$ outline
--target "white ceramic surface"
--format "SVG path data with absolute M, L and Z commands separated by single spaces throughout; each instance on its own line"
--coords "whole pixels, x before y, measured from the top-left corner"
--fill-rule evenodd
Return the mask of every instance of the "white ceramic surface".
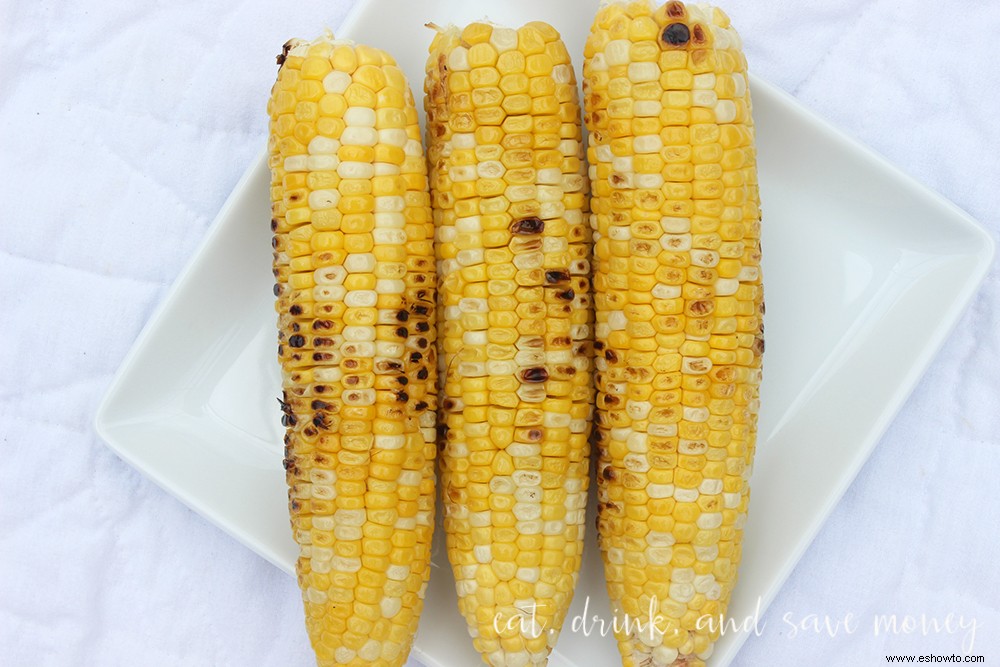
M 994 251 L 990 237 L 965 214 L 806 111 L 790 96 L 758 79 L 752 79 L 764 220 L 767 343 L 757 463 L 739 583 L 729 613 L 740 621 L 767 606 L 946 337 L 983 276 Z M 199 513 L 282 569 L 291 572 L 296 552 L 288 526 L 278 403 L 279 387 L 271 290 L 268 173 L 263 158 L 251 166 L 224 206 L 205 241 L 128 355 L 98 414 L 95 427 L 118 454 Z M 401 3 L 382 0 L 360 3 L 337 34 L 390 50 L 406 71 L 419 98 L 429 31 L 418 27 L 425 22 L 460 23 L 484 17 L 514 26 L 530 20 L 547 20 L 561 31 L 579 69 L 584 41 L 596 2 L 512 0 L 491 7 L 453 0 Z M 455 605 L 451 575 L 439 540 L 434 550 L 435 569 L 413 655 L 431 667 L 464 667 L 478 663 Z M 612 638 L 572 631 L 568 621 L 550 665 L 557 667 L 619 664 Z M 580 615 L 589 596 L 588 616 L 610 617 L 592 530 L 570 619 Z M 719 642 L 711 665 L 725 667 L 747 635 L 729 633 Z

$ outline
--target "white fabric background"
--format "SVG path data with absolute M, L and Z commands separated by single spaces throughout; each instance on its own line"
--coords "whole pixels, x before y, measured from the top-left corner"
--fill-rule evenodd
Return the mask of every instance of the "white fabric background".
M 287 37 L 314 35 L 322 25 L 338 26 L 351 0 L 287 3 L 133 2 L 111 10 L 91 3 L 1 1 L 0 6 L 0 370 L 0 662 L 9 666 L 90 665 L 311 665 L 295 582 L 150 483 L 106 449 L 91 427 L 95 408 L 126 351 L 199 242 L 232 186 L 265 144 L 264 104 L 274 75 L 274 56 Z M 790 635 L 781 615 L 896 613 L 975 616 L 979 626 L 974 652 L 1000 662 L 1000 501 L 1000 274 L 994 265 L 984 288 L 770 609 L 764 636 L 749 640 L 735 665 L 875 665 L 889 652 L 952 653 L 962 645 L 959 636 L 874 637 L 867 623 L 851 636 Z M 1000 228 L 1000 92 L 1000 6 L 991 0 L 822 0 L 772 3 L 728 0 L 726 7 L 744 36 L 752 69 L 952 200 L 997 233 Z

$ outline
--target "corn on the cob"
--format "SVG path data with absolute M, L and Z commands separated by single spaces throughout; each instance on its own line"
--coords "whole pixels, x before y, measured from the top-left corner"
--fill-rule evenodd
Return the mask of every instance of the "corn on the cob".
M 761 359 L 763 299 L 760 278 L 760 218 L 751 106 L 740 40 L 725 14 L 718 9 L 673 1 L 658 7 L 645 0 L 627 3 L 611 2 L 599 10 L 586 45 L 584 71 L 585 120 L 588 128 L 594 236 L 599 455 L 599 536 L 614 613 L 642 622 L 616 633 L 626 667 L 702 666 L 710 654 L 736 577 L 755 439 Z
M 517 30 L 477 22 L 466 27 L 439 30 L 432 43 L 425 84 L 429 158 L 440 283 L 441 372 L 443 376 L 442 419 L 447 428 L 440 457 L 448 552 L 455 576 L 461 611 L 483 660 L 494 667 L 545 665 L 568 608 L 581 561 L 588 472 L 588 435 L 592 408 L 589 234 L 585 218 L 587 186 L 576 84 L 570 58 L 557 32 L 548 24 L 530 23 Z
M 294 40 L 286 45 L 269 105 L 271 189 L 276 307 L 279 314 L 279 355 L 283 371 L 285 456 L 293 533 L 301 549 L 296 569 L 303 595 L 308 632 L 320 666 L 399 666 L 405 662 L 416 628 L 428 575 L 433 518 L 436 421 L 435 279 L 426 166 L 413 98 L 403 74 L 388 53 L 326 36 L 310 43 Z

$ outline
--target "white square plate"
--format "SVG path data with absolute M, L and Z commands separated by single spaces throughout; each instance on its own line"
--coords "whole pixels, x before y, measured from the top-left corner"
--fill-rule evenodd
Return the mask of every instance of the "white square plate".
M 767 345 L 758 454 L 740 578 L 730 609 L 731 618 L 743 619 L 770 602 L 959 317 L 986 270 L 994 251 L 990 237 L 960 210 L 907 177 L 872 152 L 846 138 L 777 89 L 758 79 L 752 80 L 764 219 Z M 268 174 L 263 158 L 250 167 L 221 211 L 207 238 L 125 360 L 98 414 L 96 428 L 118 454 L 199 513 L 282 569 L 291 572 L 296 555 L 287 517 L 278 396 L 280 392 L 271 286 Z M 484 6 L 455 0 L 404 3 L 373 1 L 360 3 L 337 34 L 384 48 L 396 55 L 419 98 L 430 31 L 421 27 L 425 22 L 460 23 L 483 18 Z M 456 606 L 451 571 L 438 541 L 433 576 L 413 655 L 431 667 L 452 667 L 479 664 Z M 509 25 L 544 19 L 560 30 L 579 70 L 584 42 L 597 2 L 510 0 L 490 6 L 488 18 Z M 555 667 L 620 664 L 612 637 L 572 632 L 568 621 L 551 664 Z M 610 617 L 596 544 L 591 530 L 571 618 L 581 613 L 589 595 L 589 616 Z M 747 635 L 730 633 L 718 643 L 712 665 L 722 667 L 729 663 Z

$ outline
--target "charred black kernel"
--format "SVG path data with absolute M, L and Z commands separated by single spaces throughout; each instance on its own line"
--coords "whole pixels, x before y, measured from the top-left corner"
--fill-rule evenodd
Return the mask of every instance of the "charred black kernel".
M 279 242 L 278 237 L 274 236 L 272 238 L 272 248 L 277 249 Z
M 280 345 L 279 343 L 277 353 L 278 351 L 278 356 L 283 356 L 284 352 L 284 347 L 281 343 Z
M 297 424 L 297 420 L 294 415 L 288 414 L 284 414 L 281 421 L 282 425 L 286 427 L 293 427 Z
M 429 314 L 429 309 L 425 306 L 418 305 L 413 308 L 414 315 L 415 314 L 424 316 Z
M 613 468 L 610 466 L 608 466 L 603 469 L 602 475 L 605 480 L 612 480 L 616 477 Z
M 413 275 L 413 281 L 416 283 L 421 283 L 426 282 L 426 275 L 424 274 L 418 273 Z
M 607 407 L 612 407 L 616 406 L 620 403 L 620 399 L 616 396 L 607 393 L 604 397 L 604 402 Z
M 428 378 L 428 372 L 426 368 L 421 368 L 417 373 L 417 378 L 421 380 L 424 380 Z
M 416 363 L 421 360 L 423 356 L 421 352 L 411 352 L 409 359 L 411 363 Z
M 400 327 L 395 330 L 396 336 L 403 338 L 407 338 L 409 334 L 407 327 Z
M 424 401 L 420 401 L 414 405 L 414 409 L 417 411 L 422 411 L 428 408 L 428 403 Z
M 313 337 L 313 344 L 315 348 L 333 346 L 334 342 L 332 338 L 322 337 Z
M 603 342 L 599 341 L 595 341 L 593 344 L 595 351 L 600 351 L 604 349 L 605 345 Z
M 407 392 L 403 391 L 398 391 L 396 397 L 397 401 L 404 403 L 409 400 L 409 396 Z
M 543 367 L 532 367 L 521 372 L 521 379 L 527 383 L 538 383 L 545 382 L 549 377 L 548 371 Z
M 297 499 L 292 499 L 290 503 L 292 510 L 297 511 L 301 508 L 301 505 Z M 280 55 L 279 58 L 281 58 L 283 63 L 283 59 Z M 280 66 L 281 62 L 279 62 Z
M 604 355 L 606 360 L 611 363 L 615 363 L 619 360 L 616 352 L 611 349 L 606 350 Z
M 325 385 L 316 385 L 314 388 L 314 392 L 320 394 L 325 393 L 326 389 Z
M 429 331 L 430 327 L 429 322 L 418 322 L 416 325 L 416 331 L 422 333 Z
M 319 413 L 313 417 L 312 423 L 316 428 L 324 430 L 330 428 L 326 420 L 326 415 Z
M 396 379 L 399 384 L 404 386 L 407 385 L 409 381 L 408 378 L 404 376 L 401 376 Z
M 300 326 L 297 322 L 292 324 L 292 330 L 293 332 L 297 332 L 300 331 Z
M 397 321 L 402 322 L 408 321 L 409 317 L 409 313 L 405 310 L 401 310 L 396 313 L 396 317 Z
M 553 284 L 567 281 L 571 278 L 569 272 L 565 270 L 549 270 L 545 272 L 545 281 L 550 284 Z
M 419 299 L 425 299 L 427 295 L 427 294 L 426 290 L 418 290 L 416 293 L 416 297 Z
M 442 403 L 442 408 L 445 410 L 453 410 L 455 407 L 455 401 L 450 398 L 445 398 Z
M 272 218 L 270 223 L 272 232 L 276 231 L 278 226 L 278 222 L 276 219 Z
M 290 337 L 288 342 L 291 347 L 295 348 L 299 348 L 305 346 L 305 338 L 301 335 L 294 335 Z
M 318 433 L 312 426 L 308 426 L 303 429 L 304 436 L 305 435 L 308 437 L 315 437 Z M 319 462 L 318 457 L 317 458 L 317 462 Z
M 575 297 L 575 291 L 572 289 L 567 289 L 567 290 L 557 293 L 556 297 L 563 300 L 572 301 Z
M 273 293 L 276 297 L 280 296 L 282 291 L 282 287 L 280 283 L 275 283 L 273 287 Z
M 300 305 L 292 305 L 289 310 L 289 313 L 294 316 L 301 315 L 302 309 Z
M 419 338 L 417 341 L 417 346 L 422 349 L 426 349 L 428 346 L 428 342 L 426 338 Z
M 332 408 L 329 404 L 323 401 L 319 400 L 313 400 L 311 403 L 311 408 L 314 410 L 326 410 Z
M 537 217 L 528 217 L 513 222 L 510 228 L 511 234 L 526 235 L 539 234 L 543 232 L 545 225 L 544 221 Z
M 539 429 L 530 429 L 527 434 L 527 439 L 531 442 L 536 442 L 541 440 L 542 436 L 542 431 Z
M 436 425 L 436 429 L 438 438 L 442 445 L 443 445 L 445 439 L 447 438 L 449 430 L 448 425 L 441 423 Z
M 319 319 L 313 321 L 312 326 L 313 330 L 326 330 L 332 328 L 334 324 L 332 321 L 328 320 Z
M 663 30 L 661 37 L 661 41 L 665 44 L 672 46 L 682 46 L 686 44 L 690 41 L 691 36 L 689 28 L 683 23 L 672 23 Z
M 323 352 L 315 352 L 312 356 L 313 361 L 327 361 L 332 359 L 332 354 Z

